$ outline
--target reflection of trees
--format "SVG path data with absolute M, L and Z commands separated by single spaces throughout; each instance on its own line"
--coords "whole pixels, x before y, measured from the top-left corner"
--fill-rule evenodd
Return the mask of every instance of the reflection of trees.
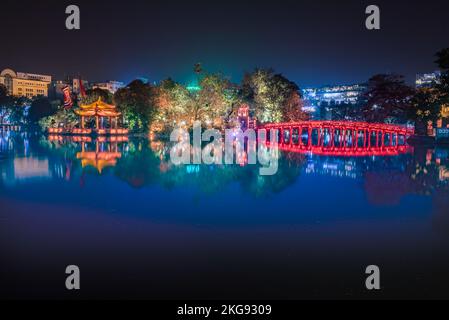
M 425 148 L 416 148 L 414 156 L 413 161 L 409 163 L 408 169 L 410 178 L 411 178 L 413 187 L 413 191 L 418 194 L 425 195 L 432 195 L 439 184 L 439 167 L 433 158 L 434 150 L 429 149 Z
M 443 189 L 447 188 L 447 183 L 441 180 L 441 173 L 444 168 L 443 162 L 448 162 L 447 156 L 443 157 L 436 157 L 435 150 L 424 147 L 415 147 L 413 155 L 405 155 L 398 157 L 379 158 L 373 163 L 371 168 L 365 172 L 365 188 L 369 201 L 376 204 L 395 204 L 399 203 L 402 197 L 408 194 L 415 194 L 427 196 L 433 196 Z
M 297 181 L 307 156 L 299 153 L 282 153 L 279 160 L 277 173 L 272 176 L 260 176 L 259 171 L 259 165 L 188 165 L 174 166 L 169 160 L 169 146 L 163 142 L 153 141 L 149 142 L 144 139 L 134 139 L 129 142 L 123 143 L 120 151 L 122 155 L 114 168 L 109 169 L 119 179 L 136 188 L 140 188 L 152 185 L 159 185 L 168 189 L 179 187 L 193 188 L 202 193 L 210 194 L 217 193 L 233 184 L 238 184 L 246 192 L 258 197 L 281 192 Z M 383 157 L 356 159 L 358 169 L 363 176 L 364 186 L 368 200 L 375 204 L 398 204 L 402 197 L 408 194 L 415 194 L 432 196 L 439 192 L 447 192 L 447 182 L 442 181 L 444 168 L 449 167 L 449 161 L 443 153 L 436 155 L 434 150 L 415 148 L 414 154 L 407 154 L 394 157 Z M 80 149 L 79 143 L 67 141 L 50 141 L 43 137 L 38 143 L 32 141 L 36 139 L 29 139 L 29 149 L 36 153 L 44 152 L 48 155 L 51 162 L 60 166 L 69 168 L 72 176 L 78 172 L 82 172 L 80 163 L 76 159 L 76 154 Z M 328 161 L 328 158 L 316 157 L 317 161 Z M 14 152 L 24 152 L 26 151 L 13 148 Z M 20 145 L 25 145 L 23 141 L 14 143 Z M 354 168 L 343 168 L 343 170 L 354 170 Z M 84 174 L 93 174 L 89 170 Z
M 156 183 L 158 181 L 160 174 L 159 166 L 160 164 L 160 160 L 154 152 L 148 148 L 140 141 L 138 142 L 129 142 L 128 147 L 128 151 L 124 153 L 123 157 L 120 160 L 115 168 L 114 172 L 117 177 L 125 181 L 133 187 L 138 188 Z
M 294 183 L 298 178 L 305 160 L 305 155 L 290 153 L 285 153 L 280 156 L 278 170 L 276 174 L 271 176 L 260 176 L 258 170 L 252 170 L 248 173 L 248 176 L 244 176 L 241 180 L 243 188 L 253 195 L 260 196 L 275 193 L 279 193 Z
M 403 166 L 409 163 L 411 155 L 401 155 L 397 157 L 378 157 L 366 163 L 366 166 L 364 176 L 364 186 L 368 200 L 371 203 L 381 205 L 391 205 L 398 204 L 403 196 L 411 192 L 410 179 L 410 175 L 405 168 L 409 165 Z
M 386 171 L 382 172 L 367 172 L 365 176 L 365 188 L 369 202 L 374 204 L 391 205 L 398 204 L 403 196 L 410 193 L 410 179 L 405 172 L 393 171 Z
M 158 184 L 169 189 L 183 186 L 188 187 L 192 186 L 204 193 L 217 193 L 233 183 L 239 183 L 244 190 L 256 196 L 262 196 L 267 194 L 280 192 L 290 185 L 295 182 L 300 173 L 304 156 L 292 154 L 280 159 L 278 173 L 273 176 L 259 176 L 259 166 L 255 165 L 188 165 L 174 166 L 169 161 L 169 148 L 160 142 L 150 142 L 150 148 L 136 148 L 134 142 L 130 142 L 129 151 L 125 153 L 115 168 L 115 175 L 135 187 L 142 187 L 154 184 Z

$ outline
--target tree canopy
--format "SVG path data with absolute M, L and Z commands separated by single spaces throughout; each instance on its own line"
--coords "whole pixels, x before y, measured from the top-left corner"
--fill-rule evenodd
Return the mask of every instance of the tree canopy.
M 370 122 L 405 122 L 412 106 L 412 100 L 414 93 L 414 89 L 405 84 L 404 77 L 400 75 L 392 74 L 378 74 L 369 79 L 367 89 L 363 96 L 367 101 L 362 110 L 366 120 Z

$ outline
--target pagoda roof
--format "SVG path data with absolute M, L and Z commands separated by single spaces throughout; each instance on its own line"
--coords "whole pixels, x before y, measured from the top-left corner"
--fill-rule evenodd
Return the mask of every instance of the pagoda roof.
M 75 113 L 81 116 L 92 116 L 111 117 L 115 117 L 121 115 L 121 112 L 117 111 L 117 109 L 115 105 L 111 105 L 106 103 L 102 101 L 101 96 L 98 100 L 90 104 L 86 105 L 81 105 L 79 110 L 75 110 Z
M 83 168 L 87 166 L 91 166 L 97 169 L 100 174 L 101 174 L 104 168 L 109 167 L 114 167 L 117 163 L 117 159 L 121 158 L 122 154 L 118 152 L 101 152 L 97 153 L 95 152 L 78 152 L 77 155 L 77 159 L 81 159 L 81 163 Z

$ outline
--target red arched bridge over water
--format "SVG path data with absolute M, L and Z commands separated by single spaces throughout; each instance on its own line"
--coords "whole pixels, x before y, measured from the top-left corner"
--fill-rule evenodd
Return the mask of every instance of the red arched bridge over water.
M 279 148 L 285 151 L 305 153 L 310 152 L 319 155 L 344 156 L 372 156 L 395 155 L 407 152 L 409 148 L 406 142 L 407 138 L 414 134 L 414 129 L 404 126 L 388 124 L 384 124 L 360 122 L 338 121 L 304 121 L 298 122 L 259 125 L 258 129 L 267 129 L 267 139 L 266 144 L 270 144 L 270 136 L 269 131 L 272 129 L 278 130 Z

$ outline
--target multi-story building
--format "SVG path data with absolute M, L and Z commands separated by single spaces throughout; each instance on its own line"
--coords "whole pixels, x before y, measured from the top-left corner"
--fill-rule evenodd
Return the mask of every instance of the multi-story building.
M 52 77 L 48 75 L 33 74 L 20 72 L 16 72 L 11 69 L 4 69 L 0 74 L 0 83 L 4 85 L 7 89 L 10 94 L 16 96 L 22 96 L 30 98 L 38 96 L 48 96 L 48 92 Z
M 303 92 L 304 100 L 311 102 L 311 104 L 316 106 L 320 106 L 324 103 L 331 104 L 357 104 L 359 101 L 363 93 L 366 89 L 366 85 L 358 84 L 352 85 L 346 85 L 326 86 L 319 88 L 312 88 L 304 89 Z
M 107 81 L 109 82 L 100 83 L 96 83 L 92 85 L 93 90 L 94 89 L 97 88 L 101 89 L 106 90 L 113 94 L 118 90 L 121 88 L 125 87 L 125 85 L 123 82 L 117 81 Z
M 441 72 L 439 71 L 434 71 L 436 72 L 421 74 L 417 74 L 416 79 L 416 88 L 428 88 L 434 85 L 434 84 L 438 84 L 440 81 L 441 76 Z
M 302 90 L 305 108 L 302 109 L 311 113 L 312 118 L 327 120 L 332 119 L 332 112 L 331 110 L 332 106 L 347 105 L 352 105 L 355 107 L 361 100 L 363 94 L 367 87 L 365 84 L 356 84 L 352 85 L 346 85 L 326 86 L 318 88 L 310 88 Z

